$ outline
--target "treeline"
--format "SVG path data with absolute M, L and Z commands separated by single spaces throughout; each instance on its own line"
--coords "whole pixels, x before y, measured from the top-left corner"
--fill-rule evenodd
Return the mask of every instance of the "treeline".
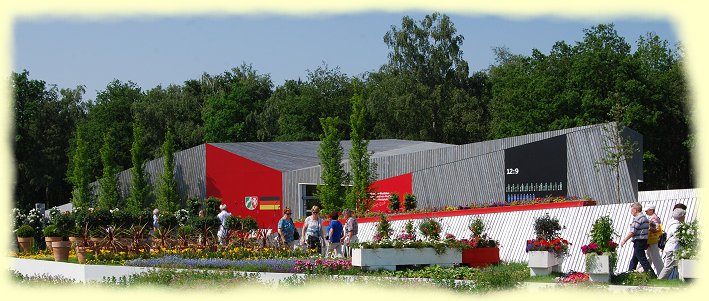
M 88 153 L 89 174 L 96 180 L 102 177 L 101 149 L 109 132 L 115 150 L 112 163 L 120 169 L 130 169 L 134 122 L 143 126 L 142 145 L 149 158 L 162 157 L 161 147 L 168 129 L 172 132 L 175 151 L 209 142 L 319 140 L 322 130 L 319 118 L 336 117 L 341 121 L 337 126 L 344 139 L 349 139 L 349 121 L 353 95 L 360 95 L 365 104 L 366 139 L 394 138 L 459 144 L 611 121 L 610 108 L 623 108 L 621 122 L 644 135 L 644 190 L 694 187 L 691 157 L 693 136 L 690 131 L 690 108 L 681 50 L 651 32 L 637 39 L 635 49 L 617 33 L 612 24 L 601 24 L 584 30 L 579 42 L 558 41 L 547 55 L 535 49 L 530 55 L 514 54 L 503 48 L 495 49 L 496 62 L 487 69 L 471 73 L 462 53 L 463 39 L 448 16 L 435 13 L 420 20 L 404 17 L 400 26 L 392 26 L 383 39 L 389 48 L 388 62 L 375 71 L 357 77 L 344 74 L 337 68 L 324 65 L 308 71 L 305 79 L 289 80 L 275 88 L 269 75 L 260 73 L 252 66 L 246 64 L 217 75 L 204 74 L 201 78 L 188 80 L 180 85 L 159 86 L 145 91 L 133 82 L 114 80 L 92 100 L 83 100 L 84 86 L 60 89 L 39 79 L 31 79 L 28 71 L 12 74 L 15 97 L 15 131 L 14 150 L 17 172 L 15 198 L 18 207 L 25 208 L 37 202 L 47 202 L 49 207 L 69 202 L 71 188 L 68 179 L 72 172 L 76 132 L 81 131 Z

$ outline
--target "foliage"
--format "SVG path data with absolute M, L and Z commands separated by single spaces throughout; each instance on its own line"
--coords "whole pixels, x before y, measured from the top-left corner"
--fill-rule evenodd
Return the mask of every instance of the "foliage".
M 556 217 L 552 218 L 547 212 L 545 215 L 535 218 L 534 227 L 535 234 L 537 239 L 544 240 L 551 240 L 559 236 L 562 227 Z
M 185 270 L 180 271 L 170 270 L 159 270 L 123 277 L 106 279 L 109 284 L 119 286 L 131 286 L 168 287 L 190 289 L 195 289 L 208 287 L 219 289 L 224 289 L 242 286 L 252 287 L 258 284 L 258 275 L 251 275 L 244 273 L 235 273 L 231 271 L 207 271 Z
M 63 236 L 67 236 L 68 234 L 76 225 L 74 218 L 72 213 L 66 212 L 65 213 L 61 213 L 54 216 L 54 218 L 50 220 L 49 224 L 54 225 Z
M 174 140 L 172 130 L 168 128 L 162 150 L 163 152 L 163 171 L 160 177 L 160 181 L 158 189 L 156 207 L 162 212 L 174 212 L 180 209 L 180 200 L 174 173 L 174 157 L 173 153 L 175 152 L 174 145 Z
M 411 194 L 406 194 L 404 197 L 404 207 L 406 211 L 408 211 L 415 210 L 417 207 L 417 203 L 415 195 Z
M 133 122 L 133 139 L 132 146 L 130 150 L 132 166 L 131 171 L 131 187 L 130 185 L 131 194 L 128 200 L 127 209 L 133 212 L 137 212 L 148 209 L 150 205 L 150 189 L 147 181 L 145 168 L 146 158 L 145 150 L 143 148 L 143 126 L 138 122 Z
M 15 230 L 15 235 L 18 237 L 24 237 L 22 238 L 29 237 L 34 237 L 35 233 L 35 230 L 30 225 L 26 224 L 24 224 Z
M 298 273 L 310 274 L 333 275 L 341 275 L 352 274 L 358 271 L 352 267 L 351 260 L 339 259 L 332 260 L 330 259 L 318 259 L 316 260 L 296 260 L 295 262 L 294 271 Z
M 230 230 L 234 230 L 241 229 L 242 223 L 242 218 L 238 216 L 233 215 L 229 215 L 231 216 L 228 216 L 225 222 L 225 227 Z
M 684 223 L 679 226 L 677 232 L 677 237 L 679 245 L 676 255 L 678 259 L 694 259 L 698 254 L 700 241 L 699 238 L 701 234 L 700 233 L 698 224 L 698 220 L 694 220 L 693 222 L 689 223 Z
M 74 151 L 72 163 L 73 165 L 73 171 L 69 179 L 73 185 L 72 198 L 71 204 L 75 208 L 82 208 L 89 207 L 92 203 L 92 195 L 89 186 L 91 175 L 90 164 L 89 166 L 88 147 L 84 140 L 82 128 L 78 127 L 76 133 L 75 140 L 76 146 Z
M 542 239 L 532 240 L 528 240 L 526 247 L 526 252 L 535 251 L 546 251 L 554 253 L 556 257 L 563 257 L 568 256 L 569 252 L 569 246 L 573 245 L 565 239 L 557 237 L 550 240 Z
M 615 275 L 611 275 L 610 279 L 610 283 L 616 285 L 637 286 L 644 286 L 649 283 L 650 279 L 654 278 L 649 273 L 643 272 L 638 272 L 632 271 L 630 272 L 626 272 Z
M 385 215 L 381 214 L 380 216 L 380 220 L 376 225 L 375 227 L 376 231 L 373 239 L 376 241 L 387 239 L 391 236 L 392 232 L 391 224 L 388 220 Z
M 318 155 L 320 159 L 320 164 L 322 168 L 321 177 L 324 185 L 318 185 L 316 195 L 322 205 L 321 209 L 327 212 L 333 211 L 340 212 L 344 204 L 345 188 L 342 186 L 346 180 L 346 176 L 344 172 L 342 164 L 343 150 L 340 144 L 341 134 L 337 127 L 340 122 L 339 118 L 328 117 L 320 120 L 322 125 L 323 133 L 320 137 L 321 141 L 318 150 Z
M 593 223 L 590 235 L 591 237 L 591 244 L 580 247 L 584 255 L 593 253 L 599 255 L 607 254 L 609 257 L 610 270 L 614 272 L 617 261 L 617 255 L 616 251 L 618 244 L 613 241 L 613 236 L 617 235 L 614 233 L 612 220 L 608 214 L 604 216 L 600 217 Z M 586 263 L 588 267 L 590 258 L 589 257 L 586 257 Z
M 440 222 L 437 220 L 429 218 L 425 218 L 419 225 L 419 231 L 426 239 L 431 240 L 440 240 L 440 235 L 442 228 Z
M 257 137 L 257 127 L 258 114 L 262 111 L 266 101 L 272 93 L 272 83 L 269 75 L 258 75 L 251 65 L 244 64 L 237 68 L 233 68 L 230 72 L 225 72 L 224 77 L 228 78 L 225 83 L 225 89 L 207 98 L 202 113 L 204 136 L 204 142 L 224 142 L 255 141 Z
M 56 225 L 49 225 L 43 229 L 43 235 L 46 237 L 59 237 L 66 236 L 65 233 L 60 232 Z
M 82 99 L 85 90 L 83 86 L 60 89 L 55 85 L 36 79 L 31 79 L 29 71 L 23 70 L 18 73 L 12 72 L 10 79 L 12 90 L 12 99 L 8 101 L 13 107 L 13 115 L 11 136 L 13 140 L 7 140 L 12 146 L 14 181 L 13 185 L 15 206 L 27 210 L 37 202 L 45 202 L 48 208 L 69 202 L 72 191 L 72 183 L 65 180 L 73 174 L 73 167 L 69 165 L 71 155 L 67 155 L 67 151 L 75 144 L 71 138 L 75 136 L 76 125 L 86 114 L 86 104 Z
M 211 196 L 204 200 L 204 208 L 203 208 L 205 216 L 217 215 L 220 212 L 219 207 L 222 203 L 221 199 L 220 199 L 216 197 Z
M 473 248 L 495 248 L 499 246 L 499 242 L 491 238 L 485 233 L 484 234 L 485 226 L 484 221 L 479 217 L 474 217 L 470 222 L 468 227 L 471 232 L 470 239 L 465 239 L 459 240 L 463 243 Z
M 194 234 L 195 232 L 195 231 L 194 227 L 187 225 L 182 225 L 184 226 L 180 226 L 177 230 L 177 235 L 181 237 L 188 237 Z
M 179 226 L 184 226 L 188 224 L 190 219 L 190 215 L 188 211 L 185 209 L 180 209 L 176 211 L 175 210 L 174 215 L 175 217 Z
M 370 161 L 370 154 L 368 150 L 369 141 L 365 139 L 365 107 L 361 95 L 355 94 L 352 98 L 352 113 L 350 117 L 350 138 L 352 146 L 349 152 L 349 159 L 352 175 L 352 185 L 347 194 L 347 206 L 359 212 L 365 212 L 370 210 L 374 202 L 372 182 L 376 179 L 376 165 Z
M 389 210 L 391 210 L 393 212 L 399 212 L 400 210 L 400 202 L 399 195 L 396 193 L 392 193 L 389 198 L 389 206 L 388 204 Z
M 481 218 L 477 217 L 473 219 L 472 219 L 468 227 L 468 228 L 471 232 L 471 237 L 479 237 L 484 233 L 485 227 L 484 222 Z
M 112 131 L 108 130 L 103 137 L 104 143 L 100 150 L 101 158 L 103 165 L 103 174 L 101 179 L 99 180 L 100 188 L 97 207 L 107 209 L 112 209 L 124 204 L 121 200 L 121 194 L 118 187 L 118 174 L 121 168 L 113 161 L 116 156 L 116 152 L 114 148 L 116 144 L 115 138 L 113 136 Z

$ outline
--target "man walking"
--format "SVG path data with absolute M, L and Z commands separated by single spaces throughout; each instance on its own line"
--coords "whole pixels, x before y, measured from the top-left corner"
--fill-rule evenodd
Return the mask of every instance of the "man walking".
M 620 244 L 621 248 L 628 240 L 632 239 L 633 245 L 633 254 L 629 266 L 629 271 L 634 271 L 639 261 L 645 272 L 650 273 L 654 279 L 656 276 L 651 265 L 646 256 L 645 251 L 648 245 L 649 222 L 646 216 L 642 212 L 642 204 L 636 202 L 631 205 L 631 215 L 633 216 L 633 220 L 630 226 L 628 234 L 625 237 Z

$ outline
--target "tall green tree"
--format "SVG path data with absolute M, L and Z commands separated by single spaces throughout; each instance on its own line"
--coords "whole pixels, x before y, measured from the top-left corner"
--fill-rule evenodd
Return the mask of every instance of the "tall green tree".
M 426 16 L 418 22 L 407 16 L 402 19 L 400 29 L 393 25 L 383 38 L 390 50 L 388 63 L 377 72 L 369 75 L 368 84 L 372 85 L 369 93 L 370 111 L 375 122 L 375 135 L 379 137 L 397 137 L 406 139 L 458 143 L 462 143 L 479 140 L 485 132 L 478 132 L 485 129 L 467 125 L 479 123 L 484 111 L 485 102 L 474 97 L 477 82 L 469 79 L 468 63 L 462 57 L 462 48 L 463 36 L 458 34 L 454 25 L 448 16 L 436 13 Z M 454 115 L 455 110 L 467 110 L 466 114 Z
M 175 152 L 172 132 L 169 127 L 165 136 L 165 140 L 162 148 L 163 152 L 163 162 L 164 167 L 163 172 L 160 177 L 160 181 L 157 198 L 157 208 L 164 212 L 169 213 L 177 211 L 180 207 L 179 202 L 180 202 L 179 195 L 177 188 L 177 184 L 174 175 L 174 152 Z
M 331 68 L 325 64 L 309 72 L 306 81 L 297 80 L 288 80 L 282 86 L 278 87 L 267 101 L 265 108 L 259 119 L 260 128 L 259 135 L 259 140 L 295 141 L 318 140 L 321 130 L 320 118 L 335 117 L 345 120 L 349 117 L 351 105 L 349 100 L 353 95 L 352 79 L 337 68 Z M 346 124 L 342 123 L 338 129 L 344 133 L 347 132 Z
M 233 78 L 229 89 L 208 98 L 205 105 L 202 115 L 204 130 L 204 140 L 208 142 L 226 142 L 253 141 L 257 140 L 258 117 L 262 112 L 266 101 L 272 93 L 272 83 L 268 75 L 260 75 L 249 65 L 244 65 L 233 69 Z
M 89 158 L 89 151 L 87 145 L 84 140 L 83 133 L 83 128 L 79 127 L 76 132 L 75 141 L 76 145 L 74 153 L 73 162 L 74 162 L 72 176 L 69 178 L 73 185 L 72 199 L 71 201 L 73 208 L 87 208 L 93 205 L 93 195 L 89 185 L 92 178 L 90 173 Z
M 134 119 L 132 107 L 134 102 L 138 101 L 142 97 L 141 88 L 132 82 L 122 82 L 118 80 L 114 80 L 107 85 L 105 90 L 99 91 L 96 97 L 96 102 L 88 105 L 88 110 L 86 119 L 82 123 L 85 130 L 85 140 L 90 150 L 99 150 L 103 144 L 103 135 L 110 130 L 113 131 L 116 153 L 115 162 L 120 166 L 129 166 L 131 163 L 131 158 L 128 151 L 131 147 L 132 135 L 132 124 Z M 100 178 L 102 174 L 102 164 L 99 151 L 94 151 L 89 153 L 89 164 L 91 168 L 91 174 L 93 178 Z
M 65 179 L 74 171 L 66 166 L 69 160 L 66 153 L 75 142 L 72 141 L 77 123 L 85 116 L 85 108 L 82 98 L 84 87 L 79 85 L 74 89 L 60 89 L 41 80 L 31 79 L 27 70 L 20 73 L 12 73 L 11 80 L 14 99 L 14 132 L 13 147 L 16 171 L 14 195 L 15 205 L 26 210 L 37 202 L 46 202 L 47 207 L 51 207 L 69 202 L 73 185 Z
M 127 206 L 128 210 L 135 212 L 148 209 L 152 202 L 152 199 L 150 187 L 147 181 L 145 169 L 146 157 L 143 147 L 143 130 L 142 125 L 138 122 L 133 123 L 133 143 L 130 151 L 132 160 L 131 177 L 131 184 L 130 188 L 131 194 L 128 199 Z
M 343 207 L 345 198 L 345 188 L 343 185 L 346 181 L 346 176 L 342 165 L 343 151 L 341 144 L 340 145 L 342 134 L 337 128 L 341 121 L 336 117 L 328 117 L 320 119 L 322 125 L 323 133 L 321 136 L 321 142 L 318 151 L 318 155 L 320 159 L 322 185 L 318 185 L 316 194 L 323 208 L 326 212 L 333 211 L 339 212 Z
M 688 96 L 680 52 L 652 33 L 639 38 L 636 52 L 632 54 L 630 45 L 618 34 L 613 24 L 600 24 L 584 30 L 584 37 L 573 45 L 562 41 L 555 43 L 548 55 L 534 49 L 531 56 L 511 54 L 505 49 L 497 49 L 497 64 L 490 68 L 490 79 L 492 86 L 490 139 L 614 121 L 609 115 L 616 105 L 623 108 L 622 123 L 644 135 L 643 156 L 644 182 L 640 184 L 640 190 L 648 190 L 693 187 L 690 148 L 690 123 L 691 109 L 687 104 Z
M 351 167 L 352 181 L 352 186 L 348 192 L 346 205 L 350 208 L 354 208 L 359 212 L 366 212 L 371 209 L 374 199 L 372 196 L 373 190 L 371 184 L 376 178 L 376 168 L 370 161 L 370 155 L 368 151 L 369 140 L 365 140 L 365 109 L 362 97 L 356 93 L 352 98 L 352 113 L 350 119 L 350 134 L 352 147 L 349 153 L 349 162 Z
M 133 104 L 133 111 L 136 119 L 144 126 L 145 150 L 149 157 L 157 158 L 162 156 L 162 145 L 165 139 L 165 128 L 170 128 L 173 132 L 176 150 L 183 150 L 203 143 L 202 110 L 205 98 L 202 94 L 201 87 L 198 82 L 189 81 L 182 85 L 170 85 L 166 87 L 158 86 L 145 92 L 139 100 Z
M 103 165 L 103 175 L 99 181 L 99 188 L 98 205 L 97 207 L 105 209 L 123 208 L 124 204 L 121 200 L 121 193 L 118 184 L 118 174 L 121 169 L 114 161 L 116 156 L 115 148 L 115 140 L 111 131 L 108 131 L 104 136 L 104 143 L 100 151 L 100 153 Z

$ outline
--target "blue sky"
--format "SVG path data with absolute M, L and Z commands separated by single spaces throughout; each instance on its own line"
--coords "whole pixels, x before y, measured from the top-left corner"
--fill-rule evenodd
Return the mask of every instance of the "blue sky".
M 356 75 L 375 70 L 387 61 L 388 50 L 382 38 L 392 25 L 400 26 L 401 18 L 408 13 L 396 13 L 363 13 L 301 17 L 274 15 L 246 16 L 140 17 L 101 21 L 72 18 L 59 19 L 29 20 L 17 19 L 14 25 L 13 40 L 13 70 L 17 72 L 27 68 L 32 79 L 40 79 L 63 88 L 71 88 L 81 84 L 87 87 L 86 99 L 91 99 L 112 80 L 133 81 L 146 91 L 158 85 L 179 84 L 188 79 L 195 79 L 205 72 L 212 74 L 221 73 L 245 62 L 253 65 L 259 73 L 270 75 L 275 85 L 280 85 L 287 79 L 307 78 L 307 70 L 313 70 L 325 63 L 349 75 Z M 669 20 L 632 18 L 614 19 L 572 19 L 546 16 L 520 19 L 486 15 L 464 15 L 448 13 L 460 34 L 464 36 L 463 53 L 473 72 L 484 69 L 494 62 L 493 47 L 506 46 L 514 53 L 529 55 L 534 47 L 546 53 L 556 41 L 565 41 L 571 44 L 582 39 L 583 30 L 599 23 L 614 22 L 617 30 L 631 45 L 635 45 L 637 38 L 647 32 L 654 32 L 674 46 L 678 41 L 676 30 Z M 409 13 L 417 21 L 426 14 Z

